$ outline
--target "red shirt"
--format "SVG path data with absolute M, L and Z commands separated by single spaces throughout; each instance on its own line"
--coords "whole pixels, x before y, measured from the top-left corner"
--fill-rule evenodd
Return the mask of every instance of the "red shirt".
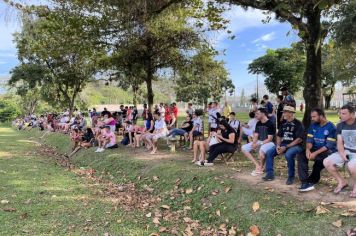
M 173 112 L 176 119 L 178 116 L 178 109 L 175 105 L 173 108 Z
M 171 121 L 172 117 L 171 119 L 170 110 L 170 109 L 168 106 L 165 110 L 165 121 L 169 121 L 167 122 Z

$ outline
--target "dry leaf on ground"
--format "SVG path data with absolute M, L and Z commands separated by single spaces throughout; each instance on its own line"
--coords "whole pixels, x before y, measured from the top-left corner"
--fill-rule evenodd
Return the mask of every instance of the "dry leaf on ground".
M 253 212 L 257 212 L 260 208 L 259 202 L 254 202 L 252 206 Z

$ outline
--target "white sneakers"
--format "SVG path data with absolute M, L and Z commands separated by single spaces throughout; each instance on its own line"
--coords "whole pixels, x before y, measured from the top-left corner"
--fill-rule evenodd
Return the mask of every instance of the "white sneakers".
M 103 148 L 98 148 L 95 152 L 97 153 L 105 151 L 105 149 Z

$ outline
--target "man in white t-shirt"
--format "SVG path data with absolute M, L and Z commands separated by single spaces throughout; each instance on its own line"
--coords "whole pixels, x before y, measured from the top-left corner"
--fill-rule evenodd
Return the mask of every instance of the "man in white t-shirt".
M 219 110 L 218 110 L 217 106 L 217 102 L 212 102 L 209 110 L 208 111 L 208 116 L 209 130 L 209 134 L 212 131 L 216 131 L 217 127 L 216 118 L 217 120 L 217 114 Z
M 192 121 L 193 123 L 193 127 L 191 131 L 189 133 L 189 138 L 190 142 L 189 149 L 192 149 L 193 147 L 194 137 L 200 136 L 202 135 L 203 127 L 203 123 L 201 118 L 195 113 L 194 112 Z
M 147 140 L 149 148 L 152 148 L 152 150 L 150 154 L 155 154 L 157 150 L 157 142 L 159 138 L 161 138 L 166 137 L 166 136 L 168 132 L 165 121 L 163 116 L 162 118 L 160 112 L 155 112 L 154 115 L 155 122 L 154 125 L 155 129 L 153 133 L 147 137 L 146 141 Z
M 246 135 L 249 140 L 252 141 L 252 137 L 257 123 L 258 121 L 255 117 L 255 112 L 250 112 L 249 115 L 250 119 L 247 124 L 241 124 L 242 128 L 242 131 L 244 135 Z

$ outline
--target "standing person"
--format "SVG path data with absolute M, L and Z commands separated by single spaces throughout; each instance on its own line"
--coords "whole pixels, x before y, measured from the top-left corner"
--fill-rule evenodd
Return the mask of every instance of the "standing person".
M 104 117 L 104 116 L 109 114 L 110 113 L 105 106 L 104 109 L 101 113 L 101 116 Z
M 210 133 L 212 131 L 216 131 L 217 129 L 217 122 L 216 124 L 218 110 L 217 105 L 218 105 L 217 102 L 213 102 L 212 101 L 211 106 L 208 112 L 208 121 L 210 129 Z
M 274 179 L 274 168 L 273 170 L 274 160 L 275 156 L 279 155 L 284 154 L 287 161 L 288 171 L 288 178 L 286 182 L 287 186 L 293 184 L 295 176 L 295 159 L 297 155 L 303 152 L 303 149 L 301 145 L 303 140 L 304 129 L 301 122 L 295 118 L 295 108 L 290 106 L 284 106 L 284 111 L 283 115 L 285 119 L 285 123 L 282 124 L 277 134 L 276 147 L 269 149 L 266 154 L 266 175 L 262 180 L 270 181 Z
M 284 96 L 283 100 L 282 102 L 284 106 L 290 106 L 296 108 L 296 103 L 294 97 L 288 92 L 288 88 L 285 86 L 281 88 L 282 95 Z
M 324 159 L 336 151 L 336 128 L 334 124 L 326 119 L 325 112 L 321 109 L 316 108 L 311 110 L 311 119 L 313 122 L 308 129 L 306 151 L 302 153 L 298 156 L 298 174 L 302 184 L 300 188 L 300 192 L 305 192 L 310 191 L 314 189 L 314 185 L 318 183 L 320 179 L 320 172 L 324 167 L 323 163 Z M 308 161 L 314 161 L 312 172 L 309 176 L 308 172 Z
M 336 194 L 340 193 L 343 189 L 347 187 L 348 185 L 344 178 L 340 174 L 337 169 L 337 167 L 341 167 L 346 164 L 350 172 L 350 178 L 352 178 L 354 183 L 353 191 L 350 193 L 350 197 L 356 198 L 356 126 L 355 109 L 350 105 L 344 105 L 341 109 L 339 114 L 341 118 L 341 122 L 337 126 L 337 152 L 336 152 L 325 159 L 323 163 L 325 167 L 328 171 L 336 180 L 338 184 L 334 191 L 335 195 Z
M 231 107 L 232 106 L 228 105 L 227 101 L 225 101 L 223 110 L 223 114 L 228 121 L 229 117 L 229 116 L 232 111 Z
M 192 123 L 193 121 L 193 127 L 190 132 L 189 135 L 189 139 L 190 143 L 189 145 L 189 149 L 193 149 L 194 138 L 198 136 L 204 135 L 202 134 L 203 126 L 202 120 L 197 112 L 195 112 L 193 116 Z
M 282 95 L 278 95 L 277 100 L 278 105 L 277 106 L 277 128 L 279 129 L 283 121 L 283 97 Z
M 138 116 L 138 111 L 136 106 L 133 106 L 132 116 L 132 120 L 135 124 L 136 123 Z
M 164 118 L 165 116 L 165 108 L 163 103 L 160 103 L 158 110 L 159 109 L 160 116 Z
M 258 108 L 258 102 L 257 98 L 253 98 L 249 101 L 251 102 L 251 107 L 250 112 L 256 112 Z
M 258 121 L 255 128 L 253 135 L 253 141 L 242 146 L 241 149 L 244 155 L 249 159 L 255 164 L 255 170 L 251 174 L 252 176 L 263 175 L 263 169 L 266 152 L 271 149 L 276 147 L 274 143 L 273 144 L 273 140 L 275 133 L 275 127 L 273 123 L 267 117 L 268 113 L 265 108 L 259 108 L 256 113 L 256 118 Z M 259 162 L 252 156 L 251 151 L 259 149 Z
M 174 127 L 177 128 L 178 120 L 178 111 L 179 113 L 177 105 L 174 101 L 174 103 L 172 103 L 172 111 L 174 115 L 175 119 Z
M 144 122 L 144 126 L 146 127 L 147 126 L 146 122 L 147 123 L 148 112 L 148 108 L 147 104 L 144 104 L 143 106 L 143 110 L 142 115 L 141 115 Z
M 192 103 L 188 103 L 188 107 L 186 111 L 186 112 L 192 116 L 193 116 L 193 115 L 195 111 L 193 107 L 193 104 Z
M 266 109 L 268 114 L 268 118 L 274 125 L 276 128 L 276 122 L 275 109 L 273 105 L 269 100 L 269 96 L 264 94 L 263 99 L 265 106 Z
M 300 105 L 300 111 L 303 112 L 304 108 L 304 106 L 303 101 Z
M 172 118 L 171 115 L 171 110 L 168 104 L 165 104 L 164 110 L 165 109 L 164 119 L 166 123 L 166 124 L 168 127 L 171 123 Z

